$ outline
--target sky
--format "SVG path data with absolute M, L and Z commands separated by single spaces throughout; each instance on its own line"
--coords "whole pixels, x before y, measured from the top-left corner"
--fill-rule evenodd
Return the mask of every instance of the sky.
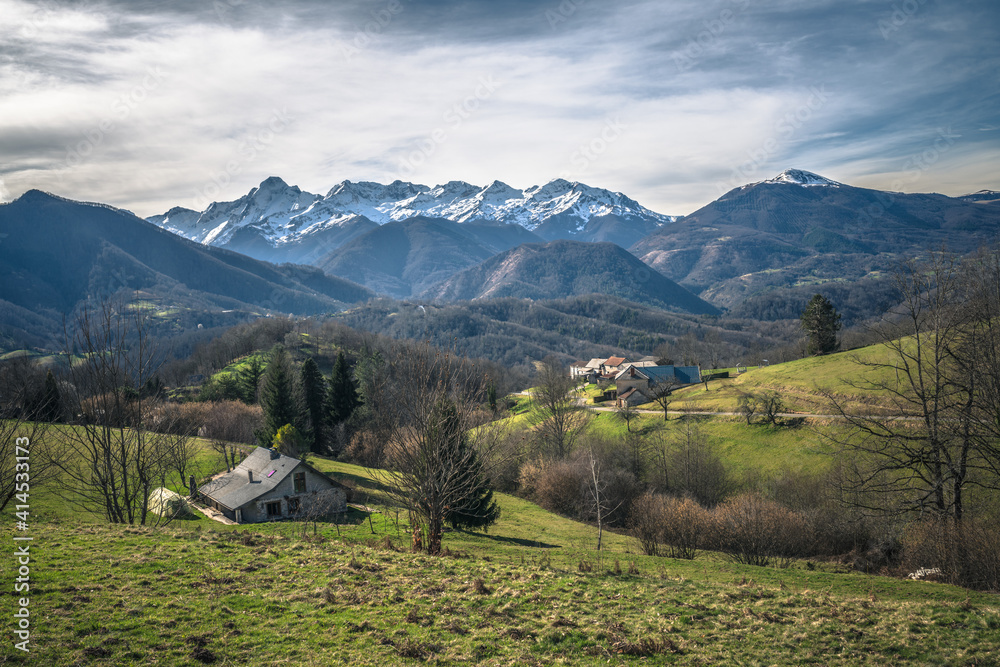
M 237 199 L 270 175 L 321 195 L 343 180 L 389 182 L 399 179 L 431 186 L 457 179 L 484 186 L 497 179 L 520 189 L 561 178 L 624 193 L 655 212 L 686 215 L 735 187 L 773 177 L 786 168 L 805 169 L 847 184 L 887 190 L 957 195 L 1000 186 L 1000 4 L 994 0 L 716 0 L 538 0 L 364 0 L 261 2 L 257 0 L 123 1 L 92 2 L 0 0 L 0 202 L 35 188 L 73 199 L 105 202 L 150 217 L 177 205 L 202 210 L 211 202 Z

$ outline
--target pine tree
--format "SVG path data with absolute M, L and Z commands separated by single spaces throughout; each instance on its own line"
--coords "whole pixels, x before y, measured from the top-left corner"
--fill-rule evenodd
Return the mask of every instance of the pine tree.
M 239 370 L 237 376 L 241 398 L 246 403 L 252 405 L 257 403 L 257 397 L 259 385 L 265 371 L 264 363 L 259 355 L 253 354 Z
M 302 413 L 296 395 L 291 360 L 285 348 L 278 344 L 273 350 L 264 376 L 261 391 L 261 404 L 264 414 L 264 426 L 258 434 L 258 442 L 265 447 L 270 447 L 276 434 L 281 427 L 290 424 L 297 427 L 302 424 Z
M 354 381 L 349 370 L 343 351 L 339 351 L 327 390 L 326 410 L 330 424 L 335 425 L 346 421 L 361 404 Z
M 453 499 L 444 518 L 455 529 L 487 529 L 499 519 L 501 510 L 499 506 L 493 499 L 493 492 L 488 487 L 483 475 L 483 467 L 476 452 L 469 445 L 465 434 L 460 427 L 455 405 L 449 401 L 443 401 L 436 408 L 437 416 L 432 421 L 435 425 L 427 437 L 436 440 L 443 453 L 437 458 L 448 467 L 454 466 L 461 470 L 456 474 L 446 474 L 446 478 L 458 481 L 459 497 Z
M 300 370 L 300 382 L 303 404 L 308 422 L 304 431 L 303 436 L 312 452 L 320 452 L 326 440 L 325 413 L 326 383 L 315 360 L 310 357 L 305 360 Z
M 829 300 L 818 293 L 810 301 L 801 316 L 801 327 L 809 335 L 808 354 L 816 356 L 835 352 L 838 348 L 837 332 L 841 329 L 841 317 Z

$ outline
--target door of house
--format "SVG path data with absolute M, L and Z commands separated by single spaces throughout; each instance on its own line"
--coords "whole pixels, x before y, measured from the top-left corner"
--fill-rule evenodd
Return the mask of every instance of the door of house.
M 235 512 L 236 521 L 237 523 L 241 523 L 243 522 L 242 515 L 242 510 L 240 509 L 236 509 Z

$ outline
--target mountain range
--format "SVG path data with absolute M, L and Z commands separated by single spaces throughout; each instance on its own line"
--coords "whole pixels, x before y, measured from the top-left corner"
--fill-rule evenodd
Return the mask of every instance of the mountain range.
M 1000 232 L 1000 208 L 991 204 L 994 193 L 980 193 L 963 197 L 950 197 L 938 194 L 909 194 L 858 188 L 800 170 L 788 170 L 774 178 L 736 188 L 698 210 L 651 233 L 629 249 L 645 263 L 717 306 L 737 309 L 749 299 L 765 298 L 774 290 L 796 289 L 813 292 L 830 283 L 855 283 L 864 279 L 886 280 L 902 259 L 944 249 L 965 254 L 995 240 Z M 870 290 L 868 283 L 859 289 Z
M 434 188 L 397 181 L 388 185 L 343 181 L 323 196 L 307 193 L 273 176 L 236 201 L 212 203 L 202 212 L 176 208 L 146 221 L 106 205 L 75 202 L 33 190 L 0 209 L 0 324 L 7 326 L 0 337 L 23 338 L 44 319 L 52 330 L 59 318 L 97 296 L 123 290 L 137 292 L 166 307 L 199 312 L 281 312 L 304 314 L 336 311 L 368 301 L 377 294 L 442 303 L 485 301 L 500 298 L 559 299 L 597 293 L 682 313 L 713 314 L 724 308 L 731 316 L 764 320 L 794 319 L 815 291 L 835 296 L 847 322 L 880 313 L 892 305 L 891 273 L 902 259 L 944 248 L 964 254 L 994 241 L 1000 232 L 1000 192 L 986 190 L 959 197 L 879 191 L 855 187 L 803 170 L 787 170 L 773 178 L 738 187 L 682 219 L 655 213 L 622 194 L 559 180 L 520 191 L 497 181 L 483 188 L 456 181 Z
M 0 311 L 0 338 L 16 339 L 32 330 L 59 331 L 63 317 L 96 298 L 126 292 L 168 311 L 263 313 L 267 311 L 302 314 L 336 312 L 351 304 L 370 299 L 375 294 L 366 288 L 306 265 L 275 265 L 220 248 L 210 247 L 178 237 L 129 213 L 106 205 L 72 201 L 32 189 L 11 203 L 0 205 Z
M 321 264 L 323 256 L 378 226 L 418 217 L 445 219 L 453 222 L 518 226 L 535 234 L 542 240 L 569 239 L 587 241 L 612 241 L 626 248 L 676 217 L 655 213 L 620 193 L 559 179 L 520 191 L 497 180 L 483 188 L 459 180 L 432 187 L 397 181 L 390 184 L 345 181 L 331 188 L 325 196 L 308 193 L 273 176 L 236 201 L 212 203 L 202 212 L 176 207 L 147 221 L 198 243 L 227 248 L 269 261 Z

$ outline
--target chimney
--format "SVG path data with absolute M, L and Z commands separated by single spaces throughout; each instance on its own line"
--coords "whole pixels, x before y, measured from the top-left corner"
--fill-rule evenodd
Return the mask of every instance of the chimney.
M 252 470 L 248 470 L 248 479 L 250 483 L 253 483 L 253 474 Z

